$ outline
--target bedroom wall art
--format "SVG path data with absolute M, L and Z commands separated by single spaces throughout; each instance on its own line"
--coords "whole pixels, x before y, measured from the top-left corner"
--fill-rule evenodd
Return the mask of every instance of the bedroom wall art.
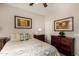
M 15 20 L 14 18 L 15 22 L 15 28 L 20 29 L 31 29 L 32 27 L 32 20 L 33 19 L 24 17 L 18 16 L 14 16 Z
M 65 18 L 57 20 L 54 21 L 54 31 L 73 31 L 74 29 L 73 18 L 75 17 L 68 17 L 66 18 Z

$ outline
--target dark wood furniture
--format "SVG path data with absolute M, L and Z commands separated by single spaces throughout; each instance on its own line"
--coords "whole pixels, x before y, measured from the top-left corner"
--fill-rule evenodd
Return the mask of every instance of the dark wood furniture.
M 34 38 L 38 39 L 44 42 L 45 42 L 45 35 L 34 35 Z
M 55 46 L 58 50 L 60 52 L 68 56 L 73 56 L 74 54 L 74 38 L 69 37 L 65 37 L 57 36 L 52 35 L 51 38 L 51 45 Z
M 9 39 L 10 38 L 4 37 L 0 37 L 0 52 L 1 50 L 4 46 L 5 44 Z

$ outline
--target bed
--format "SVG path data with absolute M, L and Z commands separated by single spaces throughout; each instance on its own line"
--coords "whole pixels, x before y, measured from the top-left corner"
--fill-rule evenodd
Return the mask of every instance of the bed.
M 3 48 L 0 53 L 0 56 L 59 56 L 60 55 L 56 48 L 53 46 L 47 43 L 46 43 L 34 38 L 31 39 L 23 41 L 8 41 Z

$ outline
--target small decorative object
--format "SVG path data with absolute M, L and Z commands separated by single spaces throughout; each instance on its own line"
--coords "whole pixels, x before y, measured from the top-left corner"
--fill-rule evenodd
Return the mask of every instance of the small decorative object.
M 24 37 L 23 33 L 20 33 L 20 41 L 24 41 Z
M 61 30 L 66 31 L 73 31 L 74 29 L 74 23 L 73 25 L 74 21 L 73 23 L 73 17 L 66 17 L 68 18 L 64 18 L 59 20 L 55 20 L 54 23 L 54 31 L 63 31 Z
M 31 29 L 32 27 L 32 19 L 30 18 L 23 17 L 19 16 L 15 16 L 15 28 L 20 29 Z
M 64 31 L 60 31 L 59 34 L 59 36 L 65 37 L 65 35 Z

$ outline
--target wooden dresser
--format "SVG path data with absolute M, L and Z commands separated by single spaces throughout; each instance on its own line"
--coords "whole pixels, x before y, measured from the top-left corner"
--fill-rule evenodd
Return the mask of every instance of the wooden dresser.
M 38 39 L 45 42 L 45 35 L 34 35 L 34 38 Z
M 73 56 L 74 54 L 74 38 L 69 37 L 65 37 L 57 36 L 52 35 L 51 38 L 51 45 L 55 46 L 58 50 L 60 52 L 68 56 Z
M 0 52 L 2 48 L 3 48 L 5 44 L 9 39 L 6 37 L 0 37 Z

